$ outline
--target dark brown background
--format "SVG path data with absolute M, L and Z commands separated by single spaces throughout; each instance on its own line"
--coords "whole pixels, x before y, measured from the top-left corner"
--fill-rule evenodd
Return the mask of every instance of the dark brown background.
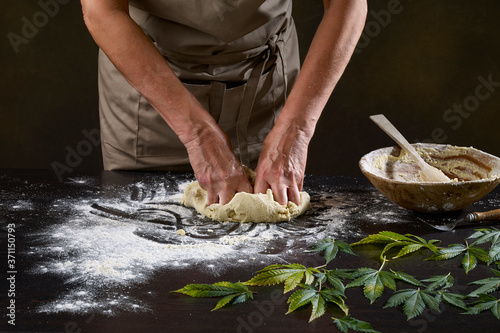
M 500 132 L 498 128 L 500 96 L 500 20 L 500 1 L 488 0 L 369 0 L 369 12 L 364 34 L 356 52 L 325 110 L 310 147 L 307 173 L 339 175 L 361 175 L 357 163 L 361 156 L 374 149 L 392 144 L 391 140 L 367 118 L 370 114 L 385 113 L 410 141 L 435 141 L 475 147 L 495 155 L 500 156 Z M 98 129 L 97 73 L 96 68 L 97 48 L 83 23 L 79 0 L 60 0 L 59 8 L 45 22 L 40 21 L 38 31 L 15 51 L 7 35 L 13 33 L 22 36 L 23 19 L 32 22 L 42 8 L 37 0 L 19 0 L 4 3 L 0 12 L 0 78 L 0 168 L 34 168 L 51 169 L 55 161 L 73 170 L 102 169 L 100 148 L 92 144 L 82 132 Z M 322 0 L 294 0 L 294 15 L 297 24 L 303 58 L 322 14 Z M 488 91 L 481 87 L 480 98 L 475 97 L 481 77 L 499 83 Z M 87 155 L 67 163 L 68 149 L 80 149 Z M 460 115 L 452 109 L 465 103 L 469 110 Z

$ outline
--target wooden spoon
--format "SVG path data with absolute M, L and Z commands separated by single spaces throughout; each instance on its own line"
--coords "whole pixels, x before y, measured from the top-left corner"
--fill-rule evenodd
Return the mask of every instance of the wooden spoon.
M 450 182 L 450 179 L 440 170 L 426 163 L 420 156 L 415 149 L 403 136 L 390 122 L 383 114 L 369 116 L 372 121 L 373 121 L 401 147 L 410 156 L 414 159 L 421 170 L 422 178 L 424 181 L 431 182 Z

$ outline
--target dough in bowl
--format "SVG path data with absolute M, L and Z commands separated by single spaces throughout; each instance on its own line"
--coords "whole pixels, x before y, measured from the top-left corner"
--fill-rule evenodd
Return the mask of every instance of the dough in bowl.
M 272 189 L 268 189 L 265 194 L 257 194 L 241 192 L 237 193 L 229 203 L 224 205 L 220 204 L 216 204 L 206 205 L 206 191 L 202 189 L 197 181 L 193 181 L 185 188 L 181 203 L 186 206 L 195 208 L 199 213 L 212 219 L 218 221 L 255 222 L 275 222 L 288 221 L 304 213 L 310 204 L 310 197 L 308 193 L 300 191 L 301 201 L 298 206 L 294 203 L 290 201 L 285 205 L 281 205 L 273 199 Z M 249 179 L 254 178 L 254 172 L 249 169 Z

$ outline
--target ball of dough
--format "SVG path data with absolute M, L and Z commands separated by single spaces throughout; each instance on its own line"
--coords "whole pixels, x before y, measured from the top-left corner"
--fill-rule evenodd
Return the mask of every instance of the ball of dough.
M 271 188 L 264 194 L 257 194 L 241 192 L 237 193 L 229 203 L 224 205 L 220 204 L 216 204 L 206 205 L 206 191 L 200 187 L 196 180 L 186 187 L 182 198 L 182 202 L 185 206 L 195 208 L 199 213 L 212 219 L 218 221 L 255 222 L 275 222 L 288 221 L 304 213 L 310 204 L 310 197 L 308 193 L 304 192 L 300 192 L 301 199 L 300 206 L 290 201 L 285 205 L 281 205 L 274 200 Z

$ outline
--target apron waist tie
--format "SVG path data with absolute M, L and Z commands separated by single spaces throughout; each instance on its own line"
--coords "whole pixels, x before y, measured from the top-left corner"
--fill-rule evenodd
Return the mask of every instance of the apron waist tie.
M 256 95 L 260 77 L 262 76 L 266 62 L 267 62 L 268 52 L 265 52 L 259 64 L 253 69 L 244 91 L 244 93 L 237 119 L 237 140 L 239 149 L 240 161 L 243 165 L 250 166 L 250 161 L 248 149 L 248 126 Z
M 261 59 L 256 67 L 252 71 L 246 85 L 237 119 L 237 139 L 239 150 L 239 156 L 241 164 L 248 166 L 250 165 L 250 158 L 248 148 L 248 127 L 255 100 L 260 79 L 263 75 L 265 66 L 271 55 L 277 51 L 281 54 L 281 48 L 278 46 L 276 41 L 278 37 L 276 34 L 273 38 L 268 41 L 266 50 L 261 54 Z

